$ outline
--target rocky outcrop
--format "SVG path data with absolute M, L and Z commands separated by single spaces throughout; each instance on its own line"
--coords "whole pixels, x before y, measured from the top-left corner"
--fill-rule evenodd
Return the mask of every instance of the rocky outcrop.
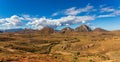
M 44 28 L 40 30 L 40 34 L 51 34 L 56 32 L 53 28 L 45 27 Z
M 59 32 L 64 34 L 66 33 L 69 33 L 74 31 L 72 28 L 68 27 L 67 27 L 63 29 Z
M 75 31 L 80 32 L 88 32 L 92 31 L 91 28 L 84 24 L 80 26 L 75 29 Z

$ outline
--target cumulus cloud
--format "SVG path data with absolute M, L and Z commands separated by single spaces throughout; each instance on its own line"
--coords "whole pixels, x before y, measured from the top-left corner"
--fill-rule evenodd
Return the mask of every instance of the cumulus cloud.
M 25 19 L 16 15 L 14 15 L 9 18 L 4 19 L 9 23 L 11 24 L 9 25 L 16 26 L 21 26 L 22 24 L 21 25 L 22 20 L 23 20 Z
M 38 28 L 40 29 L 43 28 L 44 27 L 48 27 L 55 28 L 59 26 L 63 26 L 76 24 L 81 22 L 86 21 L 94 20 L 94 17 L 92 16 L 65 16 L 67 17 L 62 17 L 58 19 L 50 19 L 52 18 L 48 19 L 44 17 L 36 19 L 35 19 L 32 21 L 27 23 L 27 25 L 31 25 L 31 26 L 35 28 L 33 29 L 38 29 L 37 27 L 41 27 L 41 28 Z
M 32 17 L 29 15 L 24 15 L 20 16 L 14 15 L 8 18 L 0 18 L 0 27 L 4 27 L 11 28 L 21 27 L 22 29 L 22 27 L 36 29 L 42 29 L 43 27 L 47 27 L 56 28 L 62 26 L 68 26 L 81 23 L 84 23 L 88 21 L 95 20 L 96 18 L 100 18 L 111 17 L 120 16 L 120 10 L 118 9 L 113 8 L 109 7 L 101 6 L 101 7 L 97 9 L 97 12 L 91 14 L 97 15 L 98 16 L 88 15 L 80 16 L 80 12 L 81 13 L 85 12 L 88 13 L 92 11 L 96 11 L 96 8 L 95 10 L 94 7 L 88 4 L 89 5 L 85 5 L 87 6 L 83 8 L 72 7 L 62 11 L 58 12 L 52 14 L 52 16 L 56 16 L 60 14 L 58 13 L 62 13 L 66 16 L 59 17 L 61 18 L 53 19 L 55 18 L 38 17 Z
M 1 18 L 0 21 L 0 26 L 8 27 L 7 28 L 7 29 L 19 27 L 23 28 L 21 27 L 27 26 L 27 28 L 38 29 L 42 29 L 43 27 L 47 27 L 56 28 L 62 26 L 72 25 L 75 24 L 80 23 L 84 21 L 84 22 L 96 19 L 93 17 L 95 16 L 67 16 L 56 19 L 49 18 L 43 17 L 38 18 L 34 17 L 30 17 L 29 15 L 20 16 L 14 15 L 9 18 Z M 26 20 L 27 20 L 27 22 L 23 22 Z
M 5 23 L 5 19 L 0 19 L 0 24 L 1 24 Z
M 24 18 L 22 17 L 16 16 L 18 15 L 14 15 L 9 18 L 4 18 L 0 19 L 0 22 L 1 26 L 13 27 L 22 26 L 23 24 L 22 25 L 22 20 L 24 20 Z
M 41 29 L 41 28 L 46 27 L 50 27 L 54 28 L 60 25 L 61 24 L 57 21 L 50 19 L 45 18 L 47 17 L 42 17 L 40 18 L 32 18 L 33 20 L 32 21 L 27 23 L 26 25 L 34 27 L 34 29 Z M 39 27 L 39 28 L 38 28 L 38 27 Z

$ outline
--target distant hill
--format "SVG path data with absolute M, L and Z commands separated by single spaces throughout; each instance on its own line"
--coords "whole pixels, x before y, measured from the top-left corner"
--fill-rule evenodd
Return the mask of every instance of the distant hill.
M 67 28 L 63 28 L 60 32 L 61 33 L 69 33 L 74 31 L 75 30 L 69 27 L 65 27 Z
M 24 30 L 16 31 L 16 33 L 24 34 L 33 33 L 37 30 L 29 29 L 22 29 Z
M 120 30 L 112 30 L 114 31 L 110 31 L 113 32 L 120 32 Z
M 92 31 L 94 32 L 109 32 L 106 30 L 101 28 L 97 28 Z
M 84 24 L 80 26 L 76 28 L 75 27 L 75 31 L 80 32 L 88 32 L 92 31 L 90 27 Z
M 53 28 L 45 27 L 44 28 L 40 30 L 40 34 L 51 34 L 56 32 Z
M 78 27 L 74 29 L 73 29 L 69 27 L 64 28 L 61 30 L 54 30 L 53 28 L 45 27 L 44 28 L 40 30 L 26 29 L 20 28 L 14 29 L 0 30 L 0 33 L 5 32 L 12 32 L 24 34 L 30 33 L 43 34 L 50 34 L 55 33 L 59 32 L 57 33 L 67 34 L 71 33 L 84 32 L 107 32 L 109 31 L 101 28 L 97 28 L 93 30 L 88 26 L 84 24 L 83 24 Z M 113 30 L 115 31 L 110 31 L 113 32 L 120 32 L 120 30 Z

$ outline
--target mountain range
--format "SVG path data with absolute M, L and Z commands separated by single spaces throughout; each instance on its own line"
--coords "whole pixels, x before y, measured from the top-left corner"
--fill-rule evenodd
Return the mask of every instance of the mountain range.
M 74 29 L 73 29 L 69 27 L 63 28 L 64 29 L 57 31 L 59 30 L 54 30 L 53 28 L 45 27 L 44 28 L 40 30 L 26 29 L 19 28 L 17 29 L 12 29 L 4 30 L 0 30 L 0 32 L 10 32 L 23 33 L 32 33 L 37 32 L 38 33 L 39 32 L 41 34 L 49 34 L 57 32 L 64 33 L 78 32 L 109 32 L 106 30 L 101 28 L 97 28 L 93 30 L 88 26 L 84 24 L 83 24 L 78 27 Z

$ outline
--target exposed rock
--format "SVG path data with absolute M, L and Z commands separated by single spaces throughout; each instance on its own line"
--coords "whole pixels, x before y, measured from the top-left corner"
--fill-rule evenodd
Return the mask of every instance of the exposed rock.
M 88 32 L 92 31 L 91 28 L 84 24 L 80 26 L 75 29 L 75 31 L 80 32 Z
M 51 34 L 56 32 L 53 28 L 45 27 L 44 28 L 40 30 L 40 34 Z
M 67 27 L 63 29 L 59 32 L 62 33 L 69 33 L 75 31 L 71 28 L 69 27 Z

